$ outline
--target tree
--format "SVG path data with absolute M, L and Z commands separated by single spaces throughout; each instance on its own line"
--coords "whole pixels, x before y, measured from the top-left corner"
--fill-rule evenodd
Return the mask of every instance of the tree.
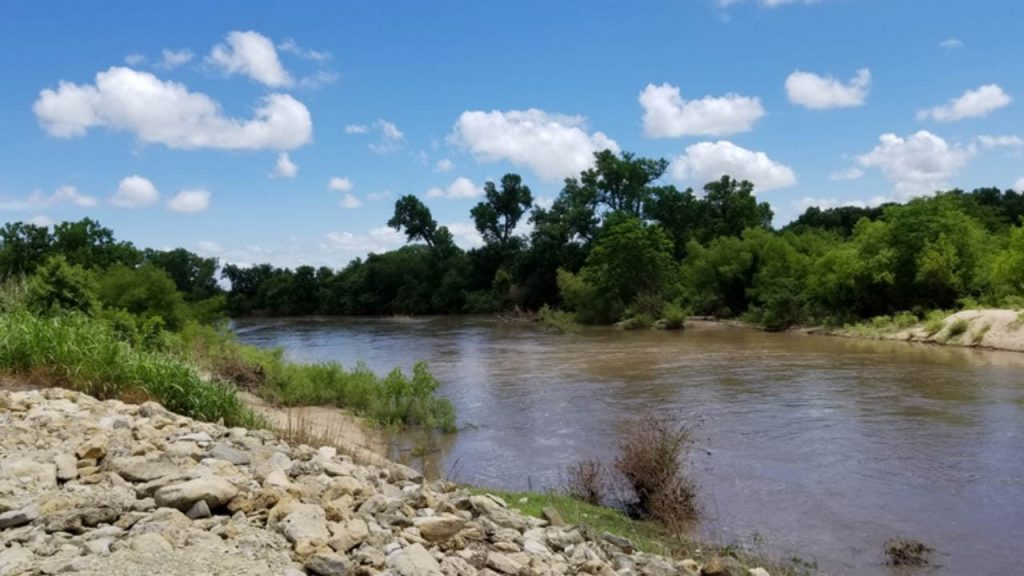
M 189 311 L 182 293 L 178 291 L 174 282 L 164 270 L 152 264 L 148 263 L 136 268 L 130 268 L 120 264 L 112 266 L 101 274 L 98 283 L 98 294 L 100 302 L 107 308 L 123 310 L 145 319 L 159 319 L 170 329 L 175 330 L 180 329 L 189 318 Z
M 386 224 L 399 232 L 404 228 L 409 243 L 420 239 L 430 247 L 434 246 L 435 235 L 437 231 L 437 223 L 432 217 L 430 210 L 416 197 L 412 195 L 406 195 L 396 201 L 394 215 Z
M 698 234 L 699 241 L 705 243 L 714 238 L 725 236 L 739 237 L 745 229 L 755 227 L 769 229 L 771 225 L 773 213 L 768 203 L 758 203 L 753 195 L 754 185 L 748 181 L 739 181 L 723 175 L 719 180 L 706 184 L 704 188 L 705 196 L 701 202 L 701 208 L 699 216 L 701 224 Z
M 639 157 L 627 151 L 618 156 L 609 149 L 595 153 L 595 166 L 581 173 L 580 180 L 583 187 L 592 190 L 598 203 L 606 206 L 611 212 L 622 212 L 634 217 L 639 218 L 643 216 L 645 206 L 651 196 L 652 184 L 660 178 L 668 167 L 668 162 L 664 159 L 654 159 Z
M 38 313 L 49 314 L 69 310 L 91 313 L 97 308 L 96 287 L 92 277 L 83 267 L 69 264 L 64 255 L 55 255 L 46 260 L 29 281 L 27 293 L 27 306 Z
M 0 231 L 0 277 L 4 277 L 23 274 L 31 274 L 53 252 L 52 237 L 47 227 L 21 222 L 7 223 Z
M 214 258 L 205 258 L 181 248 L 168 251 L 146 250 L 144 254 L 147 261 L 164 270 L 173 280 L 179 291 L 183 292 L 187 299 L 194 302 L 212 297 L 221 292 L 216 279 L 218 261 Z
M 477 229 L 487 243 L 495 243 L 503 247 L 508 245 L 513 231 L 521 218 L 532 205 L 533 198 L 529 187 L 522 184 L 522 178 L 516 174 L 507 174 L 501 178 L 501 190 L 497 189 L 494 182 L 488 181 L 484 186 L 486 201 L 479 203 L 470 211 Z
M 130 243 L 116 241 L 111 230 L 104 227 L 98 222 L 88 218 L 75 222 L 63 222 L 55 226 L 53 236 L 54 252 L 63 254 L 70 264 L 91 268 L 105 268 L 115 264 L 123 264 L 129 266 L 136 266 L 142 262 L 142 253 Z

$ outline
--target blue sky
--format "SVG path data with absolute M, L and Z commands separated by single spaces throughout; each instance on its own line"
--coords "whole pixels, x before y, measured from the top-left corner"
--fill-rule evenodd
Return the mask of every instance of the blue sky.
M 91 216 L 140 246 L 186 248 L 234 262 L 341 266 L 354 257 L 399 246 L 402 237 L 383 227 L 399 194 L 418 194 L 465 247 L 477 243 L 468 215 L 484 181 L 518 171 L 543 203 L 558 194 L 561 179 L 585 167 L 591 151 L 608 146 L 673 161 L 666 181 L 696 188 L 724 171 L 753 180 L 781 224 L 807 207 L 900 200 L 946 187 L 1024 187 L 1024 114 L 1019 99 L 1024 92 L 1024 3 L 1010 1 L 862 0 L 668 0 L 625 3 L 596 0 L 561 2 L 174 2 L 11 2 L 0 7 L 0 65 L 7 76 L 0 98 L 0 220 L 45 223 Z

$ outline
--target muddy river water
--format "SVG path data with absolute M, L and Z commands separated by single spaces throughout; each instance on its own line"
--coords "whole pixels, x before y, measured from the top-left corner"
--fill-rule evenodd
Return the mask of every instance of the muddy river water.
M 683 421 L 694 430 L 698 450 L 689 465 L 700 489 L 703 517 L 696 530 L 717 542 L 761 542 L 768 551 L 816 561 L 824 574 L 890 574 L 882 564 L 881 545 L 893 535 L 919 539 L 937 549 L 938 569 L 928 574 L 1024 574 L 1024 354 L 785 334 L 703 325 L 680 332 L 630 332 L 596 329 L 569 335 L 552 334 L 533 325 L 501 323 L 489 318 L 448 318 L 401 319 L 281 319 L 237 321 L 234 327 L 243 341 L 260 346 L 281 346 L 295 361 L 338 361 L 349 367 L 361 359 L 379 373 L 425 359 L 442 385 L 440 393 L 454 401 L 463 431 L 442 441 L 429 464 L 463 482 L 512 489 L 557 487 L 568 463 L 585 458 L 613 459 L 620 424 L 635 416 L 663 415 Z

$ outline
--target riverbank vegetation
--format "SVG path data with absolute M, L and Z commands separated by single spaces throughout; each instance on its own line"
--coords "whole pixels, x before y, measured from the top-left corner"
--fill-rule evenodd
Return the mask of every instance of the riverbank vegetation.
M 485 185 L 484 198 L 469 211 L 484 244 L 467 251 L 457 247 L 449 230 L 436 222 L 428 206 L 412 194 L 399 199 L 388 225 L 403 232 L 410 243 L 399 249 L 356 259 L 338 268 L 301 266 L 291 270 L 264 264 L 242 266 L 202 257 L 184 250 L 138 250 L 92 220 L 58 224 L 53 230 L 19 222 L 0 229 L 0 275 L 34 274 L 53 256 L 62 256 L 68 265 L 107 272 L 97 277 L 96 295 L 108 309 L 125 310 L 144 322 L 155 317 L 153 299 L 163 297 L 159 316 L 164 328 L 176 330 L 189 321 L 208 323 L 218 315 L 407 315 L 553 310 L 569 313 L 575 322 L 643 327 L 687 313 L 753 321 L 773 330 L 800 324 L 843 325 L 882 316 L 924 319 L 928 312 L 975 305 L 1013 307 L 1024 304 L 1024 195 L 994 188 L 944 191 L 930 197 L 872 207 L 811 208 L 781 229 L 772 229 L 773 208 L 755 197 L 753 184 L 724 176 L 696 191 L 664 183 L 665 161 L 606 151 L 596 154 L 594 167 L 567 181 L 551 204 L 538 205 L 528 185 L 514 173 Z M 567 317 L 550 316 L 564 326 Z M 166 291 L 168 281 L 178 290 Z
M 287 361 L 280 350 L 263 350 L 240 344 L 227 329 L 222 312 L 225 296 L 209 284 L 217 263 L 180 251 L 172 258 L 163 253 L 138 252 L 132 246 L 113 241 L 111 232 L 90 221 L 58 225 L 48 244 L 66 247 L 39 263 L 13 251 L 8 243 L 0 250 L 10 267 L 0 288 L 0 372 L 52 385 L 68 386 L 101 398 L 156 400 L 171 410 L 198 419 L 243 426 L 259 426 L 259 419 L 235 394 L 239 388 L 287 406 L 324 405 L 340 406 L 380 424 L 395 426 L 423 426 L 448 432 L 456 430 L 453 404 L 435 394 L 439 385 L 422 362 L 408 375 L 397 369 L 381 378 L 364 366 L 347 369 L 336 363 L 298 364 Z M 72 250 L 64 240 L 57 239 L 71 230 L 86 241 Z M 25 237 L 39 237 L 29 228 Z

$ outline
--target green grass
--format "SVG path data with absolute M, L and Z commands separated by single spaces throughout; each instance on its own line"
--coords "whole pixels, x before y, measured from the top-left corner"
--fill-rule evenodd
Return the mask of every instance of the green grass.
M 989 332 L 992 327 L 991 323 L 986 323 L 982 328 L 973 334 L 971 338 L 971 342 L 973 345 L 977 345 L 981 343 L 987 333 Z
M 103 399 L 114 398 L 151 398 L 163 404 L 168 410 L 200 420 L 211 421 L 223 420 L 226 425 L 253 427 L 260 425 L 258 417 L 241 403 L 232 386 L 203 379 L 192 365 L 166 354 L 136 349 L 118 338 L 104 322 L 79 314 L 40 317 L 21 310 L 0 315 L 0 370 L 34 379 L 45 379 L 48 385 L 63 385 Z
M 852 335 L 867 338 L 880 338 L 884 336 L 905 330 L 916 325 L 919 321 L 915 315 L 909 312 L 901 312 L 891 316 L 885 315 L 875 317 L 869 320 L 855 324 L 845 326 L 843 330 Z
M 946 319 L 949 315 L 948 312 L 941 310 L 933 310 L 926 315 L 924 326 L 924 330 L 927 337 L 931 337 L 943 330 Z
M 448 432 L 456 431 L 455 411 L 450 401 L 435 394 L 439 384 L 422 362 L 415 365 L 410 376 L 397 369 L 381 378 L 361 364 L 350 370 L 335 362 L 300 364 L 286 361 L 281 349 L 262 349 L 241 344 L 227 331 L 193 324 L 188 326 L 170 344 L 179 354 L 224 379 L 250 389 L 266 399 L 289 406 L 329 405 L 344 408 L 382 424 L 396 426 L 422 426 Z
M 635 520 L 616 509 L 588 504 L 563 494 L 555 493 L 518 492 L 472 487 L 467 487 L 472 494 L 492 494 L 505 500 L 510 507 L 526 515 L 541 518 L 543 507 L 553 507 L 566 523 L 579 526 L 593 537 L 598 537 L 605 532 L 628 538 L 637 550 L 680 559 L 691 558 L 700 562 L 715 557 L 730 557 L 751 568 L 760 566 L 766 568 L 771 575 L 794 576 L 812 573 L 812 567 L 796 558 L 785 561 L 773 560 L 752 552 L 745 546 L 736 544 L 719 546 L 693 540 L 684 535 L 673 534 L 659 524 L 649 521 Z
M 965 319 L 961 318 L 950 323 L 946 330 L 944 337 L 945 341 L 958 338 L 967 332 L 969 325 L 969 321 Z
M 573 313 L 554 309 L 545 305 L 537 312 L 537 319 L 541 324 L 558 332 L 565 333 L 570 333 L 580 331 L 580 326 Z

